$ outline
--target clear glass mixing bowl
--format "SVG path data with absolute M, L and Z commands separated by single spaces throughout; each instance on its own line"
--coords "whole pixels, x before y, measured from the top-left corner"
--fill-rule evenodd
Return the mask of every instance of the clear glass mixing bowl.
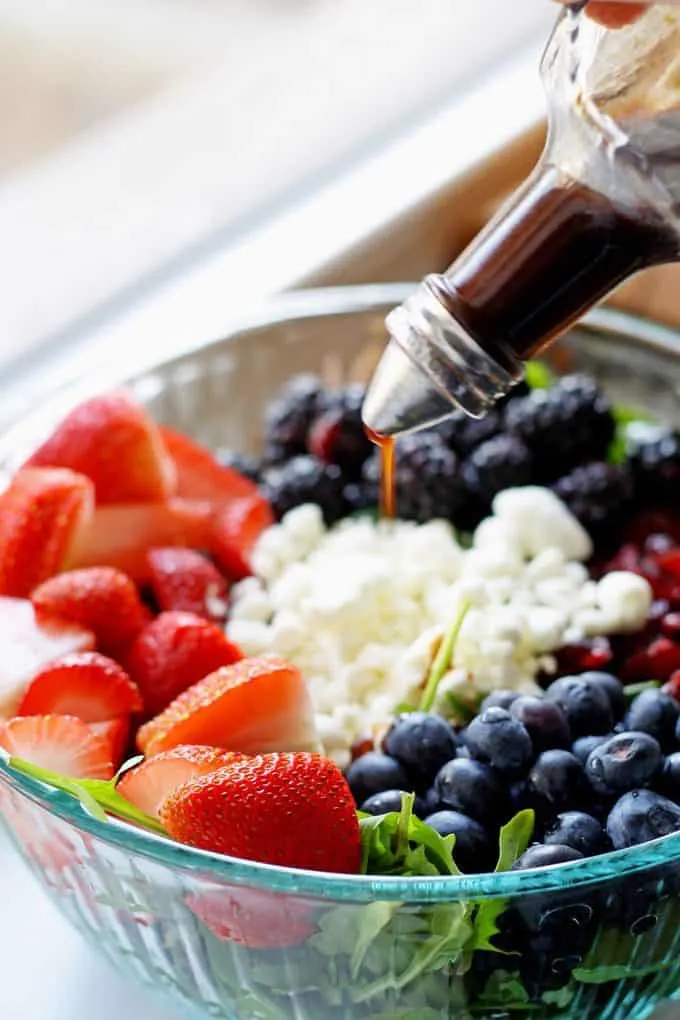
M 99 823 L 71 798 L 17 775 L 0 762 L 0 809 L 13 842 L 58 908 L 117 968 L 165 995 L 190 1017 L 237 1020 L 448 1020 L 561 1017 L 582 1020 L 641 1020 L 662 1000 L 680 996 L 680 834 L 636 848 L 547 870 L 464 878 L 378 879 L 297 872 L 206 854 L 115 822 Z M 293 294 L 237 326 L 220 342 L 190 344 L 157 360 L 143 352 L 103 367 L 98 376 L 77 382 L 49 398 L 0 439 L 0 466 L 9 469 L 21 460 L 69 405 L 98 389 L 126 381 L 160 420 L 188 430 L 206 443 L 256 449 L 263 408 L 284 379 L 299 370 L 319 370 L 330 382 L 366 376 L 382 350 L 384 315 L 411 290 L 399 285 Z M 580 367 L 595 375 L 617 401 L 647 409 L 667 420 L 679 421 L 680 345 L 674 333 L 614 313 L 598 312 L 552 354 L 558 372 Z M 471 918 L 492 901 L 503 906 L 500 941 L 510 956 L 470 951 Z M 235 927 L 246 934 L 246 945 L 234 940 Z M 524 988 L 544 990 L 529 1002 Z

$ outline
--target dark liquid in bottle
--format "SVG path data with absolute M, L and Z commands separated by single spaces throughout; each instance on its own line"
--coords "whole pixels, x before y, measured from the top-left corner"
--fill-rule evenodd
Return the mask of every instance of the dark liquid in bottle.
M 580 183 L 566 179 L 555 170 L 528 184 L 522 196 L 492 228 L 484 231 L 450 271 L 444 283 L 435 284 L 437 296 L 478 343 L 501 365 L 507 366 L 511 356 L 527 361 L 557 338 L 620 283 L 641 269 L 678 258 L 678 236 L 650 210 L 641 210 L 639 219 L 617 208 L 610 200 Z
M 366 429 L 368 438 L 378 446 L 380 457 L 380 513 L 382 518 L 393 519 L 396 515 L 396 488 L 394 472 L 395 452 L 393 438 L 382 436 L 372 430 Z

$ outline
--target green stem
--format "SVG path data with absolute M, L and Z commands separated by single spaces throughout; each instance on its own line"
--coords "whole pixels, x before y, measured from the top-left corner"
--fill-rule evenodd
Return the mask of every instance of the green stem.
M 444 637 L 430 671 L 422 697 L 420 706 L 420 710 L 426 712 L 430 711 L 434 703 L 440 682 L 449 669 L 452 661 L 453 655 L 463 622 L 471 606 L 469 602 L 463 602 L 451 628 Z

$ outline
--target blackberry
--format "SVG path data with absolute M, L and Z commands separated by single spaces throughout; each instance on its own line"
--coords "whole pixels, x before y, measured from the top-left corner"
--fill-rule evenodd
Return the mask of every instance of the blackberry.
M 308 450 L 324 462 L 338 465 L 347 479 L 355 479 L 360 476 L 363 465 L 374 449 L 373 445 L 366 435 L 362 419 L 362 407 L 366 390 L 363 385 L 356 384 L 346 387 L 335 394 L 330 394 L 327 401 L 328 407 L 312 424 L 308 436 Z
M 366 511 L 373 511 L 377 510 L 377 504 L 378 494 L 375 486 L 368 485 L 361 481 L 356 482 L 349 482 L 343 489 L 343 498 L 346 515 L 362 513 Z
M 461 476 L 468 491 L 486 510 L 490 509 L 494 497 L 504 489 L 527 485 L 531 483 L 533 470 L 533 457 L 527 446 L 520 438 L 510 435 L 498 435 L 479 446 L 461 465 Z
M 553 490 L 567 506 L 588 532 L 595 537 L 601 535 L 604 530 L 610 531 L 622 522 L 633 496 L 633 485 L 630 473 L 626 467 L 609 464 L 602 461 L 597 461 L 574 469 L 571 473 L 563 477 L 553 486 Z
M 222 448 L 217 451 L 216 457 L 218 461 L 222 466 L 230 468 L 256 483 L 260 482 L 261 472 L 261 465 L 255 457 L 240 453 L 228 449 Z
M 265 438 L 266 456 L 270 463 L 277 463 L 287 457 L 306 452 L 308 434 L 311 423 L 321 412 L 325 404 L 326 395 L 320 379 L 312 374 L 300 374 L 292 378 L 279 392 L 277 396 L 268 407 L 265 418 Z
M 503 425 L 502 413 L 496 409 L 491 409 L 482 419 L 473 419 L 463 411 L 457 412 L 433 428 L 434 432 L 440 436 L 443 440 L 459 457 L 464 458 L 483 443 L 501 432 Z
M 326 465 L 311 456 L 295 456 L 282 465 L 271 468 L 264 473 L 262 488 L 270 502 L 276 516 L 280 519 L 289 511 L 302 504 L 309 503 L 317 504 L 321 509 L 327 524 L 331 524 L 343 517 L 345 507 L 343 496 L 342 473 L 336 465 Z
M 465 501 L 465 492 L 458 473 L 458 459 L 435 432 L 429 431 L 404 436 L 397 441 L 395 461 L 395 475 L 397 510 L 399 518 L 425 522 L 436 518 L 453 519 Z M 365 463 L 362 476 L 365 484 L 366 496 L 376 507 L 379 501 L 380 461 L 377 451 Z
M 636 423 L 629 427 L 627 437 L 627 451 L 636 487 L 646 501 L 651 502 L 655 499 L 674 501 L 680 494 L 680 433 L 663 426 Z
M 507 429 L 521 438 L 534 453 L 541 480 L 550 482 L 584 461 L 597 460 L 604 457 L 615 433 L 615 424 L 609 403 L 591 378 L 581 375 L 571 375 L 563 378 L 549 389 L 533 391 L 529 396 L 511 401 L 506 410 L 505 417 Z

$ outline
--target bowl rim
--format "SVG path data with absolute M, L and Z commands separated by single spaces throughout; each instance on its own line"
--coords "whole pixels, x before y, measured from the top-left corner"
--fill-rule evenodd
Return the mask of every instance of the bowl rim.
M 470 899 L 481 900 L 592 885 L 680 861 L 680 832 L 634 847 L 552 867 L 464 876 L 415 877 L 352 875 L 300 870 L 253 862 L 200 850 L 113 819 L 103 823 L 71 796 L 15 771 L 0 751 L 0 783 L 81 832 L 156 864 L 200 875 L 206 880 L 319 899 L 365 903 L 378 899 L 393 902 L 420 903 Z M 333 287 L 295 291 L 261 303 L 251 312 L 234 317 L 217 339 L 208 340 L 196 338 L 168 350 L 162 362 L 144 353 L 122 366 L 119 357 L 113 364 L 107 361 L 51 391 L 45 400 L 0 434 L 0 461 L 26 424 L 62 408 L 64 399 L 82 399 L 84 395 L 148 371 L 203 348 L 231 341 L 243 332 L 308 318 L 384 311 L 407 298 L 414 285 L 401 283 Z M 680 359 L 680 331 L 610 308 L 591 312 L 576 328 L 587 333 L 620 337 L 640 348 Z

